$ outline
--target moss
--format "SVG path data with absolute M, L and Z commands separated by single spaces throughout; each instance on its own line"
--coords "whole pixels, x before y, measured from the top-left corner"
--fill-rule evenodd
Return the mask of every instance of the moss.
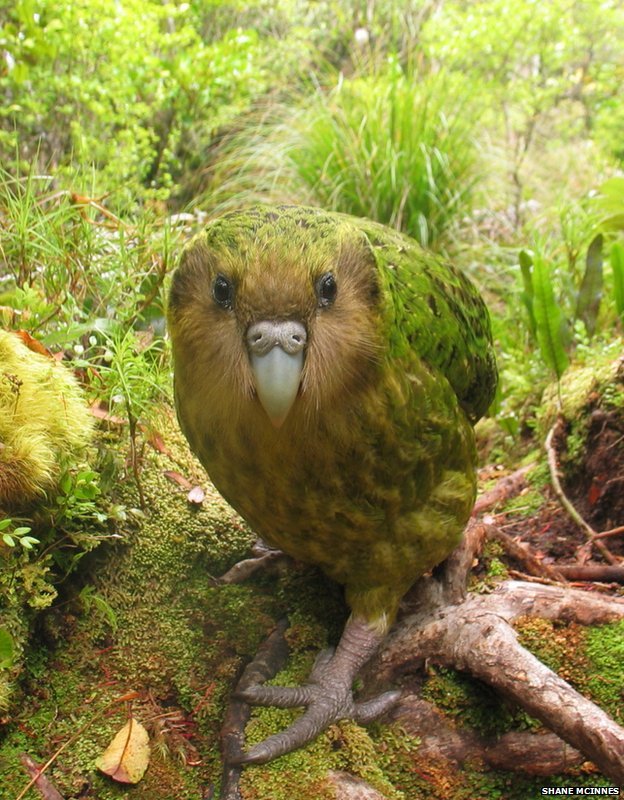
M 621 364 L 619 359 L 614 361 L 609 353 L 606 357 L 597 356 L 590 366 L 572 369 L 566 372 L 559 383 L 550 385 L 544 393 L 539 418 L 540 429 L 544 435 L 554 423 L 561 405 L 561 412 L 566 420 L 571 421 L 583 418 L 585 409 L 590 405 L 595 405 L 600 400 L 603 406 L 621 408 L 624 403 L 624 393 L 622 389 Z
M 55 488 L 66 464 L 79 456 L 90 440 L 93 422 L 80 389 L 72 374 L 52 357 L 31 350 L 16 333 L 0 330 L 0 469 L 0 511 L 9 512 L 25 509 L 32 501 L 41 500 L 45 493 Z
M 504 514 L 515 514 L 524 517 L 529 517 L 535 514 L 542 506 L 544 502 L 544 498 L 542 492 L 537 488 L 532 488 L 515 496 L 507 501 L 504 506 Z
M 621 725 L 624 720 L 624 714 L 622 701 L 624 697 L 624 672 L 621 667 L 624 662 L 624 621 L 620 621 L 611 624 L 593 627 L 587 630 L 586 637 L 586 654 L 592 668 L 588 675 L 586 685 L 593 699 L 606 710 Z
M 495 540 L 486 540 L 479 558 L 479 564 L 477 569 L 472 571 L 470 575 L 469 586 L 470 590 L 478 593 L 489 592 L 503 579 L 508 578 L 508 568 L 502 559 L 504 552 L 502 545 Z
M 140 788 L 142 800 L 169 797 L 181 800 L 198 797 L 203 787 L 219 781 L 218 734 L 225 704 L 243 659 L 249 658 L 272 625 L 278 608 L 274 597 L 252 586 L 211 586 L 209 575 L 222 573 L 250 545 L 251 533 L 212 489 L 201 508 L 192 510 L 186 500 L 186 493 L 167 480 L 164 471 L 174 469 L 205 485 L 205 473 L 185 454 L 172 418 L 165 434 L 172 453 L 179 452 L 179 462 L 173 462 L 167 455 L 146 449 L 142 475 L 150 510 L 144 514 L 132 512 L 118 530 L 123 540 L 96 551 L 83 564 L 83 579 L 89 572 L 92 588 L 114 613 L 117 623 L 114 631 L 103 614 L 85 614 L 78 596 L 68 595 L 52 616 L 53 651 L 41 646 L 31 651 L 23 686 L 28 699 L 6 732 L 2 743 L 4 796 L 14 796 L 26 780 L 17 755 L 24 750 L 44 760 L 114 698 L 132 690 L 140 695 L 135 705 L 144 720 L 173 713 L 193 736 L 204 763 L 199 768 L 181 767 L 179 760 L 154 757 Z M 74 796 L 81 781 L 93 783 L 93 792 L 102 800 L 124 797 L 129 791 L 94 771 L 93 761 L 123 723 L 125 710 L 119 708 L 111 719 L 98 719 L 61 754 L 52 774 L 63 795 Z M 133 482 L 121 479 L 118 500 L 130 510 L 137 505 Z
M 517 619 L 515 626 L 521 643 L 549 667 L 583 694 L 587 696 L 618 721 L 622 721 L 622 698 L 624 694 L 624 675 L 621 667 L 624 656 L 624 622 L 592 627 L 587 627 L 572 623 L 555 622 L 533 617 Z
M 385 772 L 390 761 L 388 757 L 389 743 L 392 739 L 381 734 L 377 736 L 350 721 L 343 721 L 332 726 L 307 747 L 284 756 L 266 765 L 246 769 L 241 780 L 241 800 L 262 800 L 269 797 L 273 800 L 335 800 L 335 790 L 327 781 L 327 773 L 331 770 L 345 771 L 364 780 L 389 800 L 408 800 L 405 794 L 395 787 Z M 297 712 L 277 709 L 261 709 L 254 712 L 254 718 L 248 726 L 247 737 L 250 744 L 284 728 L 297 716 Z M 288 680 L 289 675 L 281 675 L 281 682 Z M 380 731 L 386 731 L 382 725 Z
M 0 748 L 0 796 L 14 797 L 27 781 L 18 757 L 24 751 L 43 761 L 79 730 L 81 735 L 60 755 L 50 774 L 65 797 L 79 796 L 89 784 L 90 794 L 104 800 L 138 797 L 142 800 L 198 798 L 212 786 L 218 795 L 221 767 L 218 738 L 225 707 L 244 661 L 250 658 L 277 618 L 288 612 L 291 625 L 287 633 L 291 654 L 286 668 L 273 682 L 291 684 L 305 681 L 320 647 L 337 641 L 347 613 L 340 590 L 313 570 L 296 568 L 278 577 L 258 577 L 241 586 L 214 586 L 208 577 L 223 572 L 246 552 L 253 536 L 218 495 L 208 488 L 206 502 L 195 510 L 186 502 L 186 492 L 168 481 L 163 471 L 173 469 L 207 487 L 204 471 L 187 454 L 172 421 L 164 433 L 170 454 L 146 450 L 142 474 L 150 510 L 144 514 L 130 514 L 119 530 L 124 539 L 93 552 L 83 563 L 83 577 L 115 614 L 115 629 L 104 614 L 86 613 L 77 591 L 49 614 L 39 644 L 28 652 L 27 669 L 21 682 L 26 702 L 5 732 Z M 326 778 L 328 769 L 345 770 L 364 779 L 391 800 L 509 798 L 529 797 L 539 783 L 483 771 L 477 764 L 457 770 L 418 758 L 418 741 L 394 726 L 372 725 L 366 730 L 349 721 L 334 725 L 308 747 L 263 766 L 245 768 L 241 783 L 242 800 L 334 800 L 334 790 Z M 530 724 L 523 715 L 506 707 L 490 690 L 450 670 L 430 673 L 424 690 L 453 720 L 489 734 Z M 148 771 L 136 790 L 116 785 L 94 769 L 93 762 L 125 720 L 126 707 L 115 706 L 109 715 L 97 716 L 111 701 L 129 691 L 138 692 L 132 711 L 150 729 L 155 745 Z M 587 639 L 588 675 L 602 657 L 604 677 L 615 681 L 619 628 L 607 626 L 591 650 Z M 246 732 L 249 744 L 284 728 L 300 711 L 255 708 Z M 131 509 L 137 504 L 132 482 L 122 481 L 118 500 Z M 487 572 L 493 579 L 500 551 L 493 545 L 486 557 Z M 564 669 L 567 656 L 562 649 L 551 657 Z M 550 631 L 534 628 L 532 635 L 537 644 Z M 187 767 L 184 758 L 201 764 Z
M 486 737 L 499 735 L 510 730 L 533 728 L 537 723 L 522 710 L 509 704 L 488 686 L 456 670 L 444 668 L 437 668 L 430 671 L 422 691 L 423 698 L 432 702 L 459 725 L 471 728 Z

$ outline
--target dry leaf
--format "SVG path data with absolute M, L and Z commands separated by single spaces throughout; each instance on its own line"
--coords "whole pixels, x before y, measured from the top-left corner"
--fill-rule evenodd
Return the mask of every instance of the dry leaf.
M 49 349 L 24 329 L 15 331 L 15 333 L 30 350 L 34 352 L 50 358 L 54 357 Z
M 192 483 L 185 477 L 178 472 L 173 470 L 165 470 L 163 473 L 166 478 L 172 482 L 180 486 L 185 489 L 190 490 L 193 488 Z
M 171 457 L 171 452 L 167 447 L 161 434 L 157 432 L 153 431 L 148 439 L 148 443 L 158 452 Z
M 147 732 L 142 724 L 131 718 L 117 734 L 101 756 L 96 761 L 97 768 L 118 782 L 136 784 L 141 780 L 147 768 L 150 756 L 149 737 Z
M 90 412 L 94 418 L 105 421 L 113 425 L 125 426 L 126 422 L 124 418 L 111 414 L 108 410 L 100 401 L 95 401 L 90 407 Z

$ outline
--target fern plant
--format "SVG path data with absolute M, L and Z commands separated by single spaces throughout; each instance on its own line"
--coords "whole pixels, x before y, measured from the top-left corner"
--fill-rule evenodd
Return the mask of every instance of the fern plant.
M 556 298 L 553 286 L 553 276 L 551 266 L 541 255 L 522 251 L 520 260 L 524 284 L 525 305 L 529 313 L 529 327 L 534 334 L 544 361 L 559 379 L 568 365 L 569 361 L 566 351 L 566 343 L 568 339 L 567 327 L 561 307 Z

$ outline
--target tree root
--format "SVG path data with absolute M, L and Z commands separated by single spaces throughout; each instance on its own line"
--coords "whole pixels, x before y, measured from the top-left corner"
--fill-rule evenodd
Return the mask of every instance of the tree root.
M 596 705 L 576 691 L 519 644 L 512 623 L 520 617 L 531 616 L 593 624 L 624 618 L 624 600 L 595 595 L 566 587 L 539 585 L 516 581 L 505 581 L 490 595 L 467 595 L 465 589 L 468 572 L 464 567 L 472 562 L 486 533 L 482 524 L 474 522 L 468 529 L 462 544 L 445 564 L 441 574 L 422 578 L 412 594 L 418 603 L 413 611 L 386 640 L 383 650 L 366 672 L 369 676 L 374 669 L 375 681 L 390 681 L 420 666 L 427 660 L 464 671 L 483 681 L 519 705 L 593 762 L 611 780 L 624 786 L 624 730 Z
M 236 698 L 236 693 L 241 692 L 249 687 L 273 678 L 285 665 L 288 655 L 288 648 L 284 635 L 289 621 L 285 619 L 278 622 L 274 630 L 261 645 L 254 659 L 245 667 L 229 703 L 220 733 L 221 746 L 224 764 L 220 800 L 240 800 L 239 783 L 242 767 L 238 762 L 243 751 L 244 730 L 250 716 L 250 708 L 248 704 Z
M 550 568 L 495 526 L 471 520 L 461 544 L 444 563 L 418 581 L 401 606 L 405 614 L 383 644 L 382 649 L 362 671 L 367 693 L 373 693 L 417 670 L 427 661 L 465 671 L 488 685 L 541 721 L 552 732 L 542 733 L 510 732 L 492 740 L 451 726 L 439 711 L 408 689 L 389 716 L 422 740 L 417 757 L 458 763 L 475 758 L 493 768 L 546 776 L 559 773 L 590 760 L 618 786 L 624 786 L 624 729 L 521 646 L 512 625 L 516 619 L 532 616 L 587 625 L 604 623 L 624 618 L 624 600 L 570 588 L 565 578 L 575 579 L 577 566 Z M 499 539 L 508 553 L 545 584 L 507 580 L 489 594 L 468 594 L 467 585 L 469 574 L 486 538 Z M 240 800 L 238 785 L 242 767 L 233 764 L 242 751 L 244 728 L 249 717 L 249 707 L 239 699 L 231 701 L 221 733 L 225 764 L 221 800 Z M 288 657 L 283 633 L 287 623 L 282 622 L 261 647 L 258 655 L 241 676 L 236 692 L 257 681 L 259 670 L 263 680 L 277 672 Z M 380 800 L 381 795 L 370 786 L 343 773 L 330 773 L 327 778 L 341 800 Z M 517 471 L 480 498 L 480 512 L 522 489 L 525 471 Z M 620 567 L 601 565 L 600 577 L 604 577 Z M 251 572 L 267 561 L 255 558 Z M 246 569 L 231 577 L 238 581 Z
M 620 528 L 615 529 L 601 533 L 595 531 L 582 517 L 566 495 L 560 482 L 557 461 L 557 454 L 554 442 L 556 434 L 563 431 L 564 419 L 560 414 L 545 439 L 545 447 L 553 488 L 563 507 L 578 526 L 583 530 L 587 537 L 587 541 L 578 551 L 579 558 L 586 561 L 593 545 L 610 565 L 617 565 L 621 562 L 615 557 L 601 539 L 620 532 Z
M 519 772 L 532 775 L 553 775 L 582 764 L 586 760 L 581 753 L 567 745 L 555 733 L 536 734 L 525 732 L 510 732 L 494 738 L 483 737 L 472 731 L 456 727 L 437 708 L 414 693 L 407 692 L 390 714 L 390 719 L 399 721 L 405 730 L 419 738 L 418 758 L 423 762 L 449 762 L 460 764 L 468 760 L 480 762 L 494 769 Z

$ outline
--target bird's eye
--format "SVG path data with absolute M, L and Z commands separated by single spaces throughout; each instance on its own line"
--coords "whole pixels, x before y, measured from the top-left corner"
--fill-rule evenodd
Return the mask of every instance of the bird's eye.
M 317 284 L 317 293 L 319 306 L 324 307 L 330 306 L 335 301 L 337 294 L 337 285 L 335 277 L 332 273 L 327 273 L 321 277 Z
M 234 287 L 231 281 L 222 275 L 218 275 L 215 279 L 213 285 L 213 296 L 216 304 L 225 309 L 231 309 L 233 304 L 234 292 Z

